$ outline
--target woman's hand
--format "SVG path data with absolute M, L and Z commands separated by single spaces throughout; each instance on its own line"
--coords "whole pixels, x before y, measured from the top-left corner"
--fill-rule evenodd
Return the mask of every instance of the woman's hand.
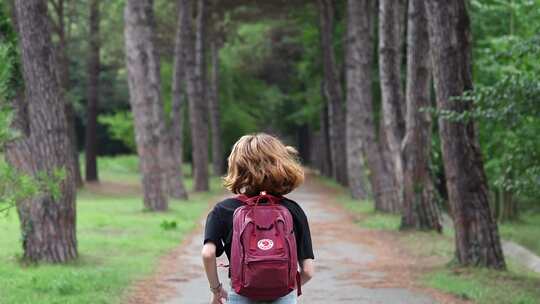
M 227 292 L 223 288 L 219 280 L 217 272 L 216 257 L 216 245 L 208 241 L 203 247 L 202 252 L 203 263 L 208 280 L 210 288 L 213 294 L 211 304 L 225 304 L 227 300 Z
M 227 291 L 224 290 L 222 286 L 218 289 L 220 290 L 215 293 L 213 293 L 211 304 L 226 304 L 226 302 L 228 298 Z

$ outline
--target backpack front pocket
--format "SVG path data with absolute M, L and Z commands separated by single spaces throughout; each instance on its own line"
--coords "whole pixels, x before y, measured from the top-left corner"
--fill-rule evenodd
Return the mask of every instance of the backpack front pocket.
M 258 289 L 268 289 L 283 288 L 288 286 L 289 263 L 288 259 L 282 259 L 268 260 L 270 259 L 258 260 L 255 259 L 247 262 L 244 266 L 244 287 Z

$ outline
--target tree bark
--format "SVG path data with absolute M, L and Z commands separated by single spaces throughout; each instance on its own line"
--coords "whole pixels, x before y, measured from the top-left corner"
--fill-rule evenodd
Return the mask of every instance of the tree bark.
M 167 147 L 164 116 L 160 90 L 160 82 L 159 61 L 154 43 L 155 27 L 152 0 L 128 0 L 125 9 L 125 43 L 129 90 L 130 94 L 130 103 L 134 117 L 137 150 L 140 160 L 140 167 L 144 196 L 144 207 L 153 211 L 163 211 L 168 209 L 168 203 L 165 191 L 164 169 L 161 162 L 168 151 Z
M 379 0 L 379 70 L 381 83 L 382 103 L 382 114 L 384 138 L 390 153 L 390 158 L 387 164 L 388 169 L 394 174 L 396 181 L 396 194 L 399 198 L 395 202 L 401 205 L 399 197 L 401 196 L 403 180 L 403 172 L 401 152 L 401 143 L 404 135 L 405 125 L 404 121 L 405 115 L 404 108 L 404 100 L 402 92 L 401 79 L 401 52 L 403 27 L 402 23 L 403 19 L 403 0 Z M 400 209 L 399 205 L 394 209 Z
M 387 204 L 396 199 L 394 187 L 394 177 L 389 173 L 384 165 L 382 154 L 382 148 L 376 136 L 376 130 L 373 105 L 372 78 L 373 52 L 374 43 L 373 40 L 373 21 L 372 17 L 375 11 L 375 1 L 361 1 L 358 3 L 349 3 L 351 12 L 356 20 L 352 20 L 352 14 L 349 18 L 350 22 L 359 22 L 361 30 L 356 31 L 355 37 L 347 40 L 347 44 L 351 44 L 348 48 L 351 52 L 354 50 L 358 53 L 359 59 L 361 64 L 355 64 L 354 76 L 360 89 L 357 89 L 357 101 L 353 108 L 349 108 L 348 111 L 352 110 L 355 114 L 356 119 L 359 123 L 357 131 L 360 137 L 367 166 L 370 172 L 369 178 L 375 202 L 375 206 L 376 210 L 387 212 L 394 211 L 388 208 L 397 204 Z M 347 64 L 350 70 L 352 62 L 348 61 Z M 351 83 L 347 85 L 352 85 L 355 83 Z M 352 72 L 349 77 L 352 77 Z
M 399 192 L 393 162 L 392 154 L 390 150 L 384 125 L 384 121 L 381 117 L 379 121 L 378 141 L 381 160 L 381 172 L 383 179 L 386 199 L 383 200 L 383 204 L 379 206 L 376 206 L 377 210 L 392 213 L 400 213 L 402 208 L 399 198 Z
M 183 86 L 185 83 L 184 75 L 185 71 L 183 49 L 182 30 L 180 22 L 180 18 L 181 10 L 178 11 L 179 21 L 175 40 L 174 59 L 174 66 L 172 82 L 172 106 L 171 113 L 170 140 L 170 147 L 172 159 L 172 164 L 168 171 L 168 192 L 171 197 L 182 199 L 187 199 L 188 195 L 184 184 L 183 169 L 183 137 L 184 101 Z M 180 4 L 178 9 L 181 9 Z
M 200 146 L 196 149 L 202 152 L 199 159 L 197 168 L 199 179 L 198 185 L 194 186 L 200 191 L 208 191 L 209 187 L 208 180 L 209 176 L 208 167 L 209 167 L 208 160 L 209 135 L 208 110 L 208 92 L 207 63 L 206 59 L 207 37 L 208 0 L 197 0 L 196 30 L 195 41 L 195 54 L 196 72 L 198 75 L 198 93 L 201 99 L 201 103 L 199 105 L 199 123 L 196 127 L 201 129 L 199 134 L 203 135 L 204 139 L 199 141 Z
M 184 184 L 183 170 L 182 165 L 183 158 L 181 154 L 183 151 L 182 144 L 183 136 L 179 136 L 178 131 L 183 132 L 182 120 L 177 121 L 172 121 L 170 128 L 165 134 L 166 148 L 162 161 L 164 168 L 165 187 L 169 196 L 177 199 L 188 200 L 188 194 Z M 171 111 L 171 119 L 179 120 L 176 118 L 179 117 L 183 114 L 183 106 L 181 105 L 173 104 Z
M 296 136 L 295 140 L 298 153 L 298 155 L 303 164 L 307 166 L 312 165 L 312 142 L 313 140 L 312 133 L 308 124 L 303 124 L 296 127 L 294 132 Z
M 403 210 L 401 224 L 401 229 L 413 229 L 442 231 L 439 211 L 437 206 L 435 192 L 429 169 L 432 124 L 430 114 L 420 109 L 430 107 L 431 71 L 429 52 L 429 34 L 427 28 L 427 23 L 424 0 L 409 0 L 408 17 L 407 52 L 407 75 L 406 98 L 407 107 L 406 124 L 406 133 L 403 143 L 403 167 L 404 171 L 403 188 Z
M 57 0 L 57 2 L 50 0 L 54 3 L 53 7 L 55 11 L 57 19 L 58 19 L 56 23 L 52 22 L 55 31 L 58 36 L 57 51 L 55 51 L 57 63 L 57 75 L 65 99 L 70 89 L 70 81 L 69 58 L 67 51 L 67 39 L 65 19 L 65 9 L 64 0 Z M 78 149 L 78 141 L 75 128 L 75 114 L 72 102 L 65 100 L 65 113 L 68 127 L 68 133 L 71 144 L 69 148 L 71 151 L 70 160 L 69 158 L 70 167 L 73 173 L 77 187 L 82 187 L 84 183 L 82 177 L 80 170 L 80 165 Z
M 512 193 L 512 192 L 504 190 L 500 190 L 500 203 L 498 217 L 499 222 L 514 221 L 519 219 L 519 211 L 518 207 L 517 202 Z
M 37 178 L 43 174 L 56 181 L 54 175 L 56 170 L 63 169 L 66 177 L 58 181 L 58 195 L 54 195 L 50 189 L 44 189 L 37 195 L 18 204 L 17 209 L 20 221 L 24 260 L 39 262 L 63 263 L 77 258 L 75 187 L 73 173 L 70 169 L 70 142 L 68 134 L 62 91 L 55 72 L 56 66 L 49 22 L 47 18 L 47 6 L 45 0 L 16 0 L 15 6 L 25 85 L 25 96 L 15 100 L 14 105 L 16 116 L 14 124 L 24 136 L 6 145 L 6 158 L 9 163 L 20 171 Z
M 192 1 L 188 0 L 180 0 L 181 10 L 181 20 L 182 40 L 184 43 L 185 75 L 186 85 L 189 107 L 192 148 L 194 187 L 195 191 L 209 191 L 208 160 L 208 126 L 205 113 L 207 109 L 201 82 L 201 71 L 202 57 L 195 54 L 201 54 L 202 42 L 197 43 L 198 47 L 195 46 L 195 33 L 193 29 L 192 18 Z M 204 12 L 204 3 L 201 2 L 199 10 L 202 14 L 198 14 L 199 23 L 202 23 Z M 204 27 L 198 26 L 196 31 L 200 32 Z M 201 32 L 198 36 L 198 40 L 203 40 Z
M 353 198 L 358 199 L 364 199 L 367 197 L 366 180 L 364 173 L 364 167 L 362 161 L 363 156 L 362 129 L 365 127 L 360 118 L 365 110 L 363 106 L 362 100 L 369 100 L 371 103 L 371 72 L 373 57 L 373 50 L 370 46 L 370 42 L 372 31 L 372 22 L 369 12 L 371 5 L 369 0 L 348 0 L 347 12 L 346 63 L 347 92 L 346 135 L 346 139 L 349 186 Z
M 332 163 L 332 176 L 342 185 L 348 185 L 346 151 L 346 121 L 343 100 L 343 95 L 340 80 L 338 76 L 333 45 L 334 17 L 334 5 L 332 0 L 319 0 L 321 46 L 323 54 L 323 59 L 324 95 L 328 104 L 329 124 L 329 140 Z
M 333 172 L 332 167 L 331 155 L 330 150 L 330 146 L 328 120 L 328 107 L 324 102 L 321 107 L 320 116 L 320 124 L 319 139 L 320 147 L 318 148 L 320 152 L 319 155 L 320 167 L 319 169 L 322 175 L 329 177 L 331 177 Z M 321 91 L 324 91 L 324 84 L 321 84 Z
M 211 68 L 209 106 L 212 141 L 212 158 L 214 175 L 221 176 L 224 172 L 225 167 L 224 165 L 222 136 L 220 123 L 219 94 L 219 50 L 218 41 L 216 41 L 217 37 L 216 37 L 210 42 L 211 56 Z
M 449 200 L 455 228 L 456 258 L 459 265 L 487 267 L 498 269 L 505 269 L 505 262 L 500 241 L 497 224 L 491 215 L 488 197 L 488 188 L 484 171 L 482 157 L 473 121 L 459 122 L 439 118 L 439 126 L 443 158 L 447 182 Z M 439 110 L 461 113 L 472 109 L 472 103 L 467 100 L 453 100 L 473 88 L 472 75 L 472 61 L 470 23 L 465 2 L 461 0 L 434 0 L 426 2 L 435 88 L 437 96 L 437 103 Z
M 100 17 L 99 0 L 91 0 L 89 7 L 90 12 L 89 21 L 89 53 L 87 70 L 88 74 L 87 111 L 86 137 L 85 139 L 86 181 L 93 182 L 98 181 L 97 160 L 97 117 L 99 98 L 99 85 L 100 63 L 100 40 L 99 27 Z

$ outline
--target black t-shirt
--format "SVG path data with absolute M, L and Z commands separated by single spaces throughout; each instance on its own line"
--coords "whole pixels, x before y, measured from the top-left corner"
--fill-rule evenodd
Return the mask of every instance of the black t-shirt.
M 233 198 L 229 198 L 217 203 L 208 215 L 206 222 L 204 238 L 204 243 L 211 242 L 217 246 L 216 256 L 220 257 L 224 251 L 230 261 L 233 224 L 233 214 L 236 209 L 244 204 L 240 201 Z M 300 206 L 294 201 L 287 199 L 283 199 L 280 204 L 284 206 L 290 211 L 292 216 L 297 247 L 297 253 L 298 261 L 302 261 L 306 259 L 314 259 L 310 231 L 306 215 Z

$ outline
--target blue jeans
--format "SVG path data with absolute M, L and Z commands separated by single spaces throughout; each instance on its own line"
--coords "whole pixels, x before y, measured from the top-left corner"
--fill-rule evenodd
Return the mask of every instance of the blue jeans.
M 270 302 L 266 301 L 264 302 L 251 300 L 243 296 L 239 295 L 232 290 L 228 292 L 228 299 L 227 304 L 297 304 L 297 291 L 295 290 L 288 294 L 282 297 Z

